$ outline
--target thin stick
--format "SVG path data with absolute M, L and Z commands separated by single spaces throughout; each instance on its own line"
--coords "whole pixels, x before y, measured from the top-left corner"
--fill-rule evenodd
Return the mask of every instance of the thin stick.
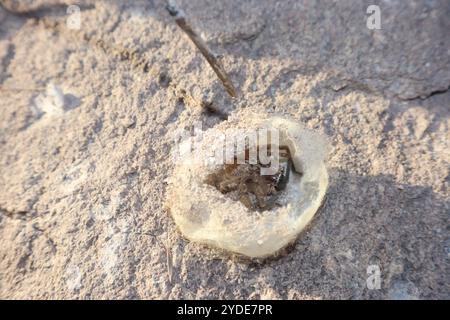
M 237 97 L 237 92 L 234 86 L 230 80 L 226 72 L 216 57 L 207 46 L 206 44 L 196 32 L 195 32 L 187 21 L 183 13 L 172 4 L 169 3 L 166 7 L 171 16 L 173 16 L 177 24 L 187 35 L 190 39 L 200 51 L 221 81 L 227 92 L 231 97 Z
M 0 84 L 0 91 L 7 91 L 17 92 L 30 91 L 32 92 L 45 91 L 45 88 L 25 88 L 9 87 L 1 86 Z
M 148 232 L 136 232 L 133 234 L 141 235 L 145 235 L 150 236 L 155 239 L 158 244 L 163 248 L 166 254 L 166 262 L 167 272 L 169 283 L 173 284 L 172 283 L 173 273 L 173 257 L 170 249 L 169 242 L 168 233 L 167 235 L 167 239 L 166 243 L 162 242 L 157 236 L 152 233 Z

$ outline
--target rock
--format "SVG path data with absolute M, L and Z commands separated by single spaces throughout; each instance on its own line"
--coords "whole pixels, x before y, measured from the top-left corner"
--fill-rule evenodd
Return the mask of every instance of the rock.
M 397 298 L 448 299 L 448 233 L 450 205 L 450 109 L 450 36 L 449 1 L 380 1 L 381 29 L 367 29 L 367 7 L 375 3 L 365 1 L 231 0 L 227 1 L 177 0 L 177 4 L 220 60 L 240 94 L 239 99 L 230 99 L 212 69 L 165 10 L 166 1 L 82 1 L 80 30 L 72 30 L 67 26 L 66 1 L 52 0 L 2 0 L 16 15 L 0 7 L 0 197 L 0 298 L 171 299 L 191 298 L 246 299 L 253 297 L 331 299 Z M 246 110 L 282 114 L 330 138 L 328 163 L 329 183 L 326 199 L 309 226 L 292 245 L 285 248 L 278 258 L 257 264 L 231 259 L 226 253 L 187 241 L 181 234 L 164 204 L 167 194 L 167 180 L 176 168 L 171 153 L 175 147 L 174 132 L 202 123 L 204 130 L 218 126 Z M 37 121 L 31 107 L 50 81 L 64 89 L 64 112 L 55 89 L 49 103 L 42 109 L 48 113 Z M 373 265 L 380 267 L 381 290 L 367 289 L 367 267 Z M 65 90 L 72 91 L 78 99 L 69 99 Z M 203 112 L 206 105 L 215 112 Z

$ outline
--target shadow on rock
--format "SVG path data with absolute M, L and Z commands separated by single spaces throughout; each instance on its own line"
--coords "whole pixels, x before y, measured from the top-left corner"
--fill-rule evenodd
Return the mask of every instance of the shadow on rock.
M 323 207 L 307 231 L 301 235 L 293 252 L 284 258 L 273 263 L 272 267 L 280 271 L 280 277 L 273 282 L 276 287 L 282 283 L 287 283 L 286 288 L 327 298 L 350 298 L 354 299 L 367 298 L 413 299 L 418 298 L 448 298 L 448 291 L 446 287 L 446 266 L 448 262 L 448 223 L 450 202 L 432 191 L 429 187 L 415 186 L 397 183 L 389 176 L 357 176 L 341 171 L 332 171 L 330 187 Z M 379 269 L 380 286 L 378 290 L 375 280 Z

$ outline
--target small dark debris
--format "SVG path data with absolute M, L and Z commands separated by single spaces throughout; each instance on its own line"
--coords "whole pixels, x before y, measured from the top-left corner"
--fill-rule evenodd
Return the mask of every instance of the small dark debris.
M 166 88 L 170 85 L 171 79 L 169 75 L 167 73 L 163 72 L 159 74 L 158 82 L 161 87 Z

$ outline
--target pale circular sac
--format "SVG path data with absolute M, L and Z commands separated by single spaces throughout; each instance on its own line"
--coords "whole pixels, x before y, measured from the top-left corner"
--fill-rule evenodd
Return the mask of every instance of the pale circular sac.
M 293 241 L 312 219 L 320 206 L 327 190 L 328 178 L 325 162 L 329 149 L 327 139 L 318 133 L 304 128 L 299 122 L 285 117 L 256 113 L 248 111 L 229 118 L 229 120 L 190 139 L 184 140 L 185 145 L 179 150 L 189 151 L 177 156 L 177 161 L 173 174 L 168 180 L 167 203 L 171 214 L 182 234 L 190 240 L 226 250 L 253 258 L 262 258 L 274 255 L 281 249 Z M 249 136 L 262 129 L 278 131 L 278 147 L 288 149 L 290 167 L 288 177 L 279 173 L 264 178 L 231 176 L 224 178 L 232 170 L 242 173 L 246 171 L 233 164 L 226 167 L 222 158 L 217 160 L 218 146 L 245 135 Z M 279 184 L 280 177 L 288 181 L 281 188 Z M 257 185 L 261 181 L 268 181 L 274 185 Z M 249 151 L 238 147 L 236 153 Z M 261 192 L 267 198 L 260 197 Z M 258 137 L 257 144 L 262 143 Z M 249 166 L 250 170 L 256 166 Z

